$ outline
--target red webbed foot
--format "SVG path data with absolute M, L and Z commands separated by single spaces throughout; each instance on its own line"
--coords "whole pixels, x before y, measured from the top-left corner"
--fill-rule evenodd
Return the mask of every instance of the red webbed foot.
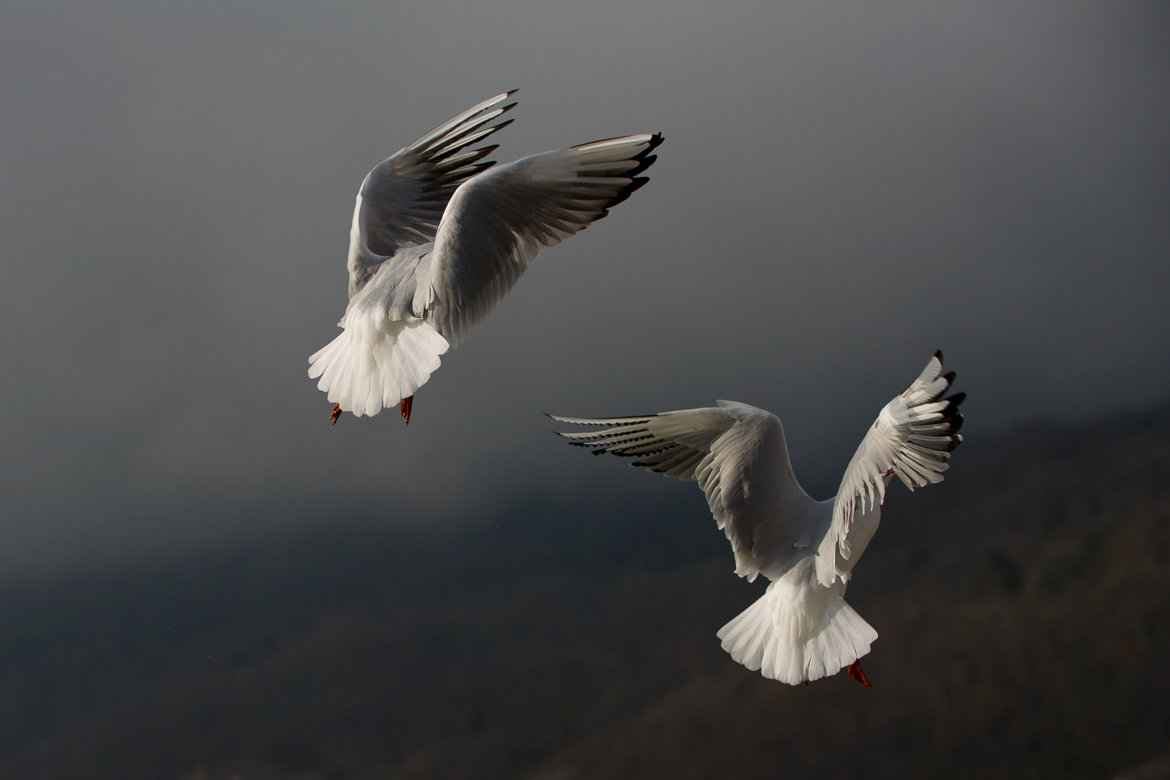
M 855 660 L 848 668 L 848 674 L 849 680 L 860 682 L 864 687 L 868 688 L 872 687 L 865 674 L 861 669 L 859 661 Z
M 333 409 L 330 414 L 331 423 L 335 425 L 342 413 L 342 409 L 338 403 Z
M 413 400 L 413 395 L 402 400 L 400 404 L 400 412 L 406 424 L 409 424 Z

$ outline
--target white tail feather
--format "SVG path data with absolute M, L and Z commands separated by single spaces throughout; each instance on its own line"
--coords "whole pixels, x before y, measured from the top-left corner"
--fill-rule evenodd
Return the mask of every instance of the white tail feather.
M 428 381 L 432 372 L 440 366 L 440 357 L 449 347 L 448 341 L 422 320 L 369 322 L 365 317 L 347 317 L 344 331 L 325 347 L 310 357 L 309 378 L 321 377 L 317 387 L 328 394 L 328 400 L 357 416 L 374 416 L 384 407 L 393 407 Z
M 878 634 L 834 590 L 818 587 L 793 589 L 785 579 L 772 582 L 764 596 L 717 632 L 723 648 L 737 661 L 753 671 L 758 670 L 766 677 L 794 685 L 832 675 L 867 653 Z

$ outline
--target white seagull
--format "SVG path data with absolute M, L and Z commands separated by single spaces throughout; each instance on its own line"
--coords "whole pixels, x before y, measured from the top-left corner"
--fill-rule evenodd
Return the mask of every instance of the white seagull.
M 486 100 L 446 122 L 379 164 L 366 176 L 357 195 L 348 252 L 349 300 L 338 337 L 310 357 L 309 376 L 335 405 L 330 417 L 335 424 L 342 411 L 371 416 L 397 404 L 408 423 L 414 394 L 440 365 L 440 355 L 459 344 L 509 290 L 541 251 L 586 228 L 648 181 L 639 175 L 657 159 L 649 153 L 663 141 L 661 135 L 636 135 L 609 139 L 527 157 L 500 167 L 482 159 L 497 147 L 469 148 L 511 122 L 490 123 L 517 104 L 502 105 L 516 90 Z
M 718 407 L 675 411 L 639 417 L 596 419 L 552 417 L 560 422 L 607 427 L 599 432 L 559 433 L 573 444 L 616 455 L 641 458 L 631 465 L 676 478 L 700 482 L 717 523 L 733 545 L 737 574 L 752 581 L 761 573 L 771 581 L 764 596 L 717 632 L 723 647 L 737 662 L 768 677 L 794 685 L 829 676 L 848 666 L 849 678 L 870 686 L 858 662 L 879 634 L 842 599 L 852 570 L 878 527 L 886 486 L 895 474 L 910 489 L 942 481 L 950 454 L 960 442 L 962 392 L 944 398 L 955 373 L 942 374 L 942 352 L 936 353 L 916 380 L 883 408 L 847 467 L 836 498 L 817 502 L 802 489 L 793 474 L 781 422 L 775 415 L 742 403 L 718 400 Z

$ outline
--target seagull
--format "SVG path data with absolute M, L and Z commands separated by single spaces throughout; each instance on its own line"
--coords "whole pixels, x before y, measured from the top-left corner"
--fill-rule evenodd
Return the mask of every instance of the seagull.
M 679 479 L 699 482 L 717 523 L 730 540 L 736 560 L 736 574 L 752 582 L 760 573 L 771 581 L 764 595 L 716 634 L 734 660 L 768 678 L 794 685 L 832 675 L 847 666 L 850 679 L 871 687 L 859 661 L 879 634 L 843 600 L 853 569 L 877 529 L 887 486 L 895 475 L 910 489 L 942 481 L 951 452 L 961 443 L 959 407 L 966 393 L 944 397 L 956 374 L 942 373 L 943 355 L 938 351 L 913 383 L 884 407 L 847 467 L 836 497 L 816 502 L 801 488 L 792 470 L 782 424 L 774 414 L 742 403 L 720 400 L 717 407 L 674 411 L 638 417 L 598 418 L 551 417 L 559 422 L 604 427 L 599 432 L 559 433 L 573 445 L 592 448 L 594 453 L 640 458 L 631 465 Z
M 506 103 L 516 89 L 480 103 L 439 126 L 377 165 L 364 179 L 356 199 L 348 251 L 349 303 L 339 324 L 343 332 L 310 358 L 309 376 L 335 405 L 330 416 L 334 424 L 343 412 L 370 416 L 396 404 L 408 424 L 415 391 L 428 381 L 448 349 L 459 344 L 512 287 L 541 250 L 583 230 L 647 182 L 640 174 L 657 159 L 650 152 L 664 140 L 659 133 L 612 138 L 531 156 L 502 166 L 484 160 L 498 145 L 468 149 L 513 121 L 493 122 L 517 104 Z

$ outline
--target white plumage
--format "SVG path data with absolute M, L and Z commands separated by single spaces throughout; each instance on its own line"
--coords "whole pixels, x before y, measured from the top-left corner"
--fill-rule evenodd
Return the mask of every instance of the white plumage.
M 915 381 L 884 407 L 848 465 L 836 498 L 817 502 L 801 488 L 792 471 L 781 422 L 774 414 L 744 404 L 720 400 L 717 407 L 676 411 L 641 417 L 598 419 L 552 417 L 561 422 L 604 427 L 600 431 L 558 434 L 595 452 L 640 458 L 631 465 L 680 479 L 699 481 L 720 529 L 724 530 L 735 554 L 737 574 L 751 581 L 761 573 L 771 581 L 765 595 L 717 632 L 723 647 L 736 661 L 771 678 L 794 685 L 834 674 L 867 653 L 878 634 L 843 599 L 853 569 L 878 527 L 886 485 L 895 474 L 911 489 L 941 481 L 951 452 L 961 443 L 959 405 L 966 394 L 943 397 L 953 381 L 954 373 L 942 374 L 942 353 L 936 353 Z M 858 665 L 856 675 L 868 685 Z
M 605 140 L 536 155 L 497 167 L 482 159 L 497 146 L 468 149 L 512 121 L 490 124 L 517 104 L 502 105 L 515 91 L 493 97 L 444 123 L 375 167 L 361 184 L 352 221 L 348 260 L 350 301 L 339 325 L 345 331 L 310 358 L 309 376 L 338 408 L 362 417 L 410 399 L 440 365 L 440 356 L 463 340 L 510 289 L 539 252 L 588 227 L 648 180 L 638 175 L 657 159 L 650 153 L 662 140 L 660 135 L 637 135 Z

